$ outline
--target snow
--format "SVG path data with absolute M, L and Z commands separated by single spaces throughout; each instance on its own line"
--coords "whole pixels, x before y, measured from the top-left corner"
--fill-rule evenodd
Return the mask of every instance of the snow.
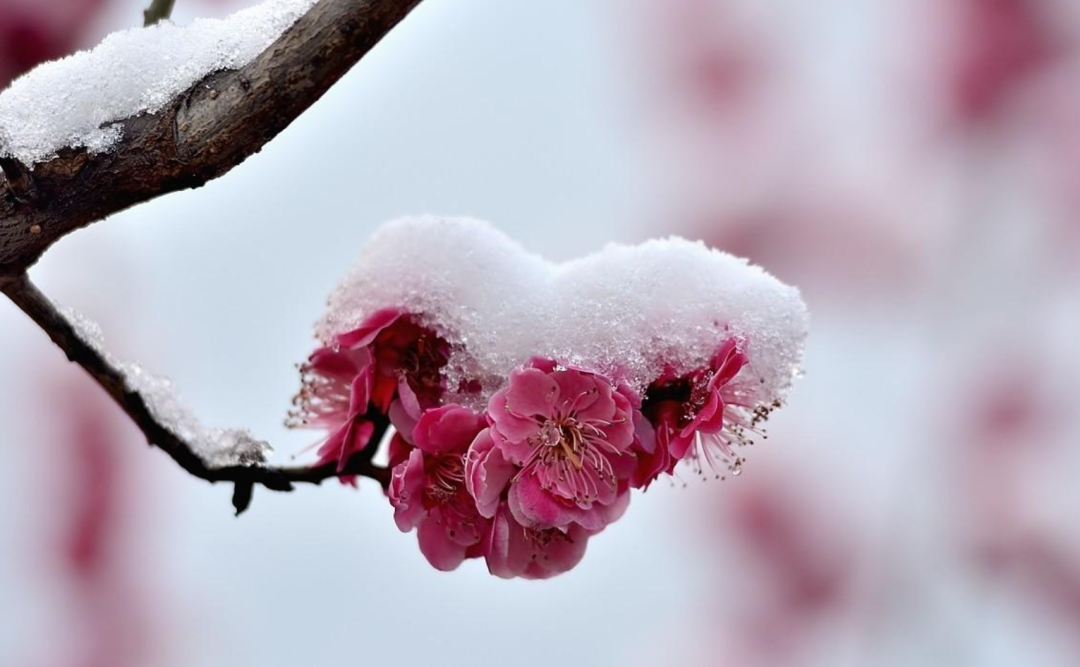
M 62 147 L 85 147 L 92 153 L 108 152 L 123 138 L 119 121 L 141 114 L 158 112 L 199 80 L 216 71 L 240 68 L 253 60 L 313 5 L 316 0 L 271 0 L 219 20 L 200 18 L 187 27 L 164 22 L 149 28 L 135 28 L 111 34 L 96 48 L 43 64 L 12 83 L 0 96 L 0 156 L 15 158 L 30 166 L 53 158 Z
M 798 291 L 745 260 L 682 238 L 655 239 L 636 246 L 610 245 L 595 254 L 557 265 L 529 252 L 488 223 L 471 219 L 427 216 L 401 219 L 385 224 L 367 243 L 356 266 L 330 296 L 328 311 L 315 329 L 323 344 L 331 344 L 334 335 L 356 328 L 368 315 L 382 308 L 400 308 L 419 317 L 453 343 L 447 386 L 456 387 L 463 377 L 481 381 L 481 403 L 504 383 L 511 370 L 539 354 L 565 364 L 591 369 L 630 384 L 640 392 L 669 366 L 680 374 L 705 365 L 722 341 L 735 337 L 749 357 L 749 367 L 735 381 L 762 406 L 783 398 L 798 372 L 808 328 L 808 313 Z M 451 397 L 469 403 L 468 397 Z
M 183 404 L 169 379 L 154 375 L 136 364 L 115 359 L 104 348 L 104 338 L 100 328 L 95 322 L 66 307 L 61 312 L 74 329 L 81 340 L 91 346 L 115 368 L 119 369 L 124 377 L 126 388 L 141 395 L 154 418 L 169 431 L 188 444 L 209 468 L 217 468 L 241 465 L 254 465 L 266 462 L 272 450 L 268 443 L 257 440 L 248 430 L 211 428 L 203 426 L 191 410 Z

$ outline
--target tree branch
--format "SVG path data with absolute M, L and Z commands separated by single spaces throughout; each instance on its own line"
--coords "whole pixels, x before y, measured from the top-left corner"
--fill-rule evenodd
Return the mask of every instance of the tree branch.
M 224 174 L 260 149 L 324 94 L 342 76 L 418 4 L 421 0 L 321 0 L 254 61 L 238 70 L 214 73 L 204 78 L 157 113 L 137 116 L 121 122 L 123 138 L 113 151 L 92 156 L 84 149 L 63 149 L 56 158 L 28 170 L 12 163 L 4 166 L 5 179 L 0 184 L 0 276 L 14 277 L 23 274 L 52 244 L 69 233 L 126 208 L 170 192 L 197 187 Z
M 17 203 L 27 204 L 37 195 L 33 179 L 28 168 L 16 159 L 5 157 L 0 157 L 0 167 L 7 183 L 8 192 Z
M 310 467 L 273 467 L 261 465 L 217 467 L 208 466 L 192 447 L 156 418 L 142 395 L 129 389 L 123 372 L 80 336 L 73 326 L 26 276 L 0 278 L 0 289 L 50 337 L 65 353 L 70 361 L 77 363 L 92 377 L 125 412 L 147 437 L 148 442 L 162 450 L 191 475 L 213 483 L 226 482 L 235 483 L 234 502 L 238 514 L 247 508 L 253 485 L 260 485 L 275 491 L 291 491 L 296 483 L 320 484 L 325 479 L 356 475 L 373 478 L 386 488 L 390 482 L 389 470 L 372 463 L 370 458 L 390 426 L 386 417 L 372 415 L 377 425 L 369 448 L 354 455 L 340 472 L 335 463 Z
M 152 0 L 151 4 L 144 12 L 144 25 L 146 28 L 170 17 L 176 0 Z
M 420 0 L 322 0 L 260 55 L 242 69 L 209 74 L 157 113 L 135 116 L 121 122 L 123 138 L 113 151 L 92 156 L 84 149 L 62 149 L 57 158 L 29 168 L 13 158 L 0 159 L 0 290 L 22 309 L 75 362 L 82 366 L 139 427 L 151 443 L 164 451 L 187 472 L 206 481 L 234 483 L 233 502 L 238 514 L 248 507 L 255 484 L 277 491 L 291 491 L 297 483 L 319 484 L 325 479 L 357 475 L 375 479 L 386 489 L 391 478 L 388 469 L 373 464 L 370 458 L 390 426 L 385 416 L 371 415 L 376 427 L 370 447 L 350 458 L 343 470 L 333 463 L 311 467 L 271 467 L 264 464 L 210 467 L 191 446 L 154 416 L 146 398 L 129 388 L 122 370 L 79 335 L 73 326 L 26 277 L 26 271 L 57 239 L 123 209 L 177 190 L 198 187 L 224 174 L 258 151 L 326 92 L 342 76 L 418 4 Z M 174 1 L 154 0 L 146 13 L 147 22 L 167 15 Z

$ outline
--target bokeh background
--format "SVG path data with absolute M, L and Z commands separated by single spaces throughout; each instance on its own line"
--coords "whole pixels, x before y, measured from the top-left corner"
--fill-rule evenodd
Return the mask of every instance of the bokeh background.
M 53 298 L 101 322 L 113 350 L 171 378 L 207 424 L 250 427 L 287 461 L 313 440 L 281 425 L 325 297 L 378 223 L 405 213 L 465 214 L 489 219 L 536 251 L 563 260 L 615 242 L 676 233 L 748 256 L 802 289 L 814 316 L 803 377 L 738 479 L 655 486 L 591 546 L 581 566 L 550 582 L 497 581 L 475 560 L 450 575 L 431 570 L 375 486 L 306 488 L 288 496 L 258 491 L 248 514 L 233 518 L 227 489 L 189 478 L 143 439 L 62 354 L 9 303 L 0 301 L 0 665 L 16 667 L 210 667 L 374 664 L 654 666 L 1070 666 L 1080 664 L 1080 344 L 1080 5 L 1073 0 L 488 0 L 427 0 L 314 108 L 246 164 L 198 191 L 169 195 L 71 236 L 46 255 L 31 274 Z M 0 86 L 38 61 L 92 45 L 111 31 L 139 24 L 144 0 L 0 0 Z M 228 14 L 248 0 L 178 0 L 175 21 Z

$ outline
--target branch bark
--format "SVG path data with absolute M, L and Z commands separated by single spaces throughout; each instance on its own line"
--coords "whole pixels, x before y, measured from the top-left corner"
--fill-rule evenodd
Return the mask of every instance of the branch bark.
M 389 470 L 371 463 L 371 456 L 389 428 L 389 420 L 379 415 L 371 415 L 376 424 L 370 448 L 354 455 L 340 472 L 335 464 L 304 467 L 275 467 L 259 465 L 219 467 L 208 466 L 196 453 L 191 445 L 174 433 L 154 416 L 143 396 L 128 389 L 123 372 L 117 368 L 96 349 L 81 338 L 72 325 L 26 276 L 0 280 L 0 289 L 50 337 L 66 354 L 69 360 L 81 366 L 125 412 L 147 437 L 148 442 L 162 450 L 191 475 L 210 482 L 227 482 L 236 484 L 235 503 L 246 494 L 249 502 L 251 486 L 258 485 L 277 491 L 291 491 L 296 483 L 320 483 L 326 479 L 357 475 L 376 479 L 385 489 L 390 480 Z M 244 509 L 237 503 L 238 513 Z
M 122 122 L 123 139 L 113 151 L 92 156 L 84 149 L 63 149 L 57 158 L 29 169 L 9 159 L 3 167 L 5 178 L 0 184 L 0 276 L 15 277 L 25 272 L 50 246 L 65 235 L 119 211 L 170 192 L 197 187 L 224 174 L 258 151 L 324 94 L 338 80 L 418 4 L 421 0 L 321 0 L 261 55 L 241 69 L 210 74 L 159 112 L 130 118 Z
M 170 17 L 176 0 L 152 0 L 151 4 L 144 12 L 144 25 L 146 28 Z

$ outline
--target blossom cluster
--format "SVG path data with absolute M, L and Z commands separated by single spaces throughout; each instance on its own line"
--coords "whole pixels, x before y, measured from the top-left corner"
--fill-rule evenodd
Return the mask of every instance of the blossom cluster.
M 669 368 L 640 394 L 623 380 L 537 356 L 513 370 L 480 411 L 449 399 L 477 391 L 466 381 L 449 388 L 446 371 L 452 345 L 417 314 L 386 308 L 370 315 L 359 328 L 336 335 L 328 346 L 318 349 L 302 368 L 304 379 L 293 423 L 326 430 L 327 436 L 317 451 L 322 464 L 335 463 L 341 473 L 353 455 L 373 456 L 379 445 L 377 424 L 393 424 L 388 453 L 392 474 L 387 493 L 401 531 L 416 531 L 423 556 L 438 570 L 453 570 L 466 559 L 484 557 L 490 572 L 500 577 L 546 578 L 571 569 L 583 558 L 588 539 L 625 514 L 632 489 L 644 489 L 685 460 L 699 474 L 738 474 L 743 461 L 735 447 L 745 445 L 771 407 L 756 406 L 732 382 L 749 361 L 735 338 L 721 341 L 706 365 L 680 374 Z

